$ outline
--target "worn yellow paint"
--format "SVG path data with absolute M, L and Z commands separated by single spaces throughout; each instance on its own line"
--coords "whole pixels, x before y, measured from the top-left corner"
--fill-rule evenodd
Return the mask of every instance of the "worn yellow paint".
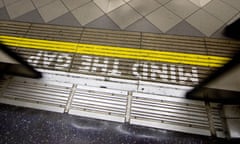
M 195 54 L 177 52 L 173 52 L 153 50 L 146 49 L 130 48 L 122 47 L 108 46 L 88 44 L 76 43 L 72 42 L 68 42 L 49 40 L 38 39 L 18 37 L 12 36 L 3 36 L 3 34 L 0 38 L 4 44 L 11 46 L 26 48 L 43 50 L 47 50 L 61 52 L 76 53 L 81 54 L 101 56 L 108 57 L 122 58 L 127 59 L 141 60 L 161 62 L 171 63 L 178 64 L 183 64 L 199 66 L 212 67 L 220 67 L 228 61 L 230 60 L 230 58 L 224 57 Z

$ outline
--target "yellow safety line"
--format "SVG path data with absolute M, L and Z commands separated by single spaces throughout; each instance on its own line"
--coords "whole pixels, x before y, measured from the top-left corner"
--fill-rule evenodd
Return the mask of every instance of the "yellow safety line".
M 26 48 L 44 50 L 56 51 L 61 52 L 66 52 L 82 54 L 110 57 L 129 59 L 142 60 L 150 61 L 163 62 L 178 64 L 183 64 L 199 66 L 212 67 L 220 67 L 228 61 L 230 60 L 230 58 L 224 57 L 204 55 L 197 54 L 193 54 L 177 52 L 172 52 L 153 50 L 142 49 L 121 47 L 107 46 L 89 44 L 85 44 L 70 42 L 47 40 L 28 38 L 10 36 L 6 36 L 0 35 L 0 40 L 5 44 L 11 46 Z

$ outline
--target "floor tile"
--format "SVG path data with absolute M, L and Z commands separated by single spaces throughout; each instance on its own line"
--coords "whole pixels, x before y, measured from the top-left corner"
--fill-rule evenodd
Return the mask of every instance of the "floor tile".
M 203 37 L 207 36 L 217 38 L 225 38 L 222 34 L 224 27 L 239 18 L 240 18 L 240 0 L 148 0 L 147 3 L 142 0 L 0 0 L 0 19 L 11 19 L 19 21 L 25 21 L 39 23 L 45 22 L 52 24 L 72 26 L 85 26 L 87 27 L 120 30 L 135 31 L 141 32 L 162 33 L 177 35 L 199 36 Z
M 143 18 L 139 20 L 127 27 L 125 30 L 130 31 L 144 32 L 157 33 L 162 33 L 159 29 L 149 22 L 147 19 Z
M 119 7 L 125 3 L 123 0 L 92 0 L 106 13 L 107 13 Z
M 92 2 L 90 3 L 89 3 L 72 11 L 72 13 L 81 25 L 85 25 L 98 18 L 103 15 L 105 14 Z
M 1 8 L 0 9 L 0 20 L 9 20 L 10 18 L 5 7 Z
M 49 24 L 63 25 L 68 26 L 81 26 L 80 24 L 72 14 L 73 13 L 69 12 L 65 14 L 49 22 Z
M 155 0 L 157 1 L 161 4 L 163 5 L 169 2 L 171 0 Z
M 85 4 L 86 4 L 92 0 L 62 0 L 62 1 L 66 6 L 69 10 L 72 10 L 81 6 Z
M 197 29 L 192 26 L 184 20 L 178 24 L 168 31 L 167 34 L 176 35 L 180 35 L 195 36 L 200 37 L 204 37 L 206 36 Z
M 224 2 L 239 10 L 240 10 L 240 0 L 221 0 Z
M 190 0 L 191 2 L 200 7 L 204 7 L 206 5 L 213 0 Z
M 228 25 L 232 23 L 238 19 L 240 19 L 240 13 L 236 15 L 226 24 Z
M 86 25 L 86 27 L 96 28 L 107 29 L 116 30 L 120 30 L 120 27 L 113 22 L 107 15 L 104 15 L 99 18 Z
M 67 8 L 65 7 L 61 1 L 55 1 L 53 2 L 48 4 L 42 7 L 41 7 L 38 9 L 40 14 L 46 23 L 47 22 L 48 22 L 68 12 Z
M 198 7 L 192 3 L 188 0 L 173 0 L 171 1 L 164 6 L 166 7 L 177 15 L 181 17 L 181 18 L 185 18 L 192 14 L 193 13 L 200 8 Z
M 3 0 L 0 0 L 0 8 L 4 7 L 4 5 Z
M 18 17 L 15 19 L 14 20 L 20 21 L 24 21 L 36 23 L 44 23 L 44 21 L 40 15 L 38 11 L 39 10 L 34 9 L 36 10 L 34 10 L 23 15 L 19 17 Z
M 20 0 L 8 6 L 6 6 L 8 13 L 11 19 L 13 19 L 22 15 L 35 9 L 35 8 L 31 0 Z
M 205 10 L 209 13 L 215 16 L 224 22 L 225 22 L 229 21 L 232 17 L 238 13 L 238 11 L 234 8 L 233 8 L 230 6 L 226 4 L 225 3 L 218 0 L 213 0 L 213 1 L 209 3 L 205 8 L 204 6 L 204 10 Z
M 224 30 L 226 26 L 225 24 L 224 26 L 223 26 L 210 36 L 212 38 L 225 39 L 231 39 L 223 35 Z
M 157 27 L 163 32 L 165 33 L 166 32 L 177 24 L 181 21 L 181 18 L 180 18 L 164 7 L 162 7 L 158 9 L 150 14 L 146 17 L 149 21 Z
M 7 6 L 8 6 L 14 3 L 15 2 L 20 1 L 18 0 L 3 0 L 4 4 Z
M 154 0 L 148 0 L 147 4 L 141 0 L 132 0 L 128 3 L 142 15 L 144 16 L 148 14 L 154 10 L 160 7 L 161 5 Z
M 51 3 L 52 2 L 57 0 L 32 0 L 34 4 L 37 8 L 44 6 L 47 4 Z
M 213 34 L 215 32 L 222 26 L 223 26 L 224 23 L 213 16 L 202 10 L 199 10 L 188 18 L 187 17 L 187 22 L 189 23 L 193 26 L 199 30 L 204 34 L 207 36 L 209 36 Z
M 136 12 L 133 8 L 126 4 L 123 6 L 122 6 L 119 8 L 115 10 L 108 14 L 109 17 L 122 29 L 124 29 L 131 24 L 135 22 L 142 17 L 141 16 L 141 15 Z

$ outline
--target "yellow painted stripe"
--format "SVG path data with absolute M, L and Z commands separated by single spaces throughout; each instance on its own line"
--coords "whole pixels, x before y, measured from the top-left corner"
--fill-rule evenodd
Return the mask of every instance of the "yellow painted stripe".
M 61 52 L 66 52 L 82 54 L 110 57 L 129 59 L 150 61 L 163 62 L 178 64 L 183 64 L 199 66 L 212 67 L 220 67 L 228 61 L 230 60 L 230 58 L 224 57 L 195 54 L 193 54 L 176 52 L 172 52 L 153 50 L 130 48 L 121 47 L 107 46 L 89 44 L 85 44 L 70 42 L 47 40 L 28 38 L 9 36 L 0 36 L 0 38 L 4 44 L 11 46 L 27 48 L 33 49 L 46 50 Z

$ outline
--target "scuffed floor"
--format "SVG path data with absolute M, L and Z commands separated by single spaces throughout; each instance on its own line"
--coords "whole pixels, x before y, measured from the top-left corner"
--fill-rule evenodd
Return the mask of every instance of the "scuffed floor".
M 208 137 L 192 135 L 180 133 L 171 132 L 163 130 L 159 130 L 148 128 L 136 126 L 131 126 L 124 124 L 98 120 L 84 118 L 68 115 L 37 110 L 4 105 L 0 104 L 0 119 L 1 123 L 0 128 L 0 143 L 3 144 L 72 144 L 196 144 L 219 143 L 223 143 L 227 142 L 220 139 L 215 139 Z

